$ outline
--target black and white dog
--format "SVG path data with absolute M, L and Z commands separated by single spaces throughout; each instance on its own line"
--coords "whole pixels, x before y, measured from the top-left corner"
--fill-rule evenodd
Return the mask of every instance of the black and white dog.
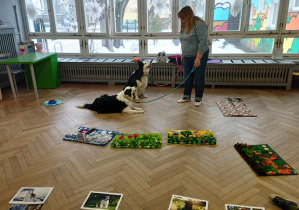
M 146 97 L 145 92 L 145 88 L 147 87 L 148 81 L 149 71 L 152 66 L 151 67 L 151 63 L 143 61 L 138 61 L 138 63 L 139 67 L 133 73 L 129 78 L 128 82 L 128 86 L 133 87 L 133 86 L 137 87 L 135 94 L 135 99 L 139 101 L 139 97 Z
M 100 208 L 103 208 L 108 209 L 109 201 L 109 197 L 111 196 L 105 196 L 105 199 L 102 200 L 100 204 Z
M 76 106 L 76 107 L 81 108 L 86 108 L 103 114 L 106 113 L 126 113 L 130 114 L 145 113 L 143 112 L 145 111 L 140 108 L 133 107 L 133 100 L 135 95 L 136 87 L 131 87 L 127 86 L 129 87 L 124 88 L 121 92 L 116 95 L 109 96 L 106 94 L 98 98 L 96 98 L 92 104 L 85 104 Z

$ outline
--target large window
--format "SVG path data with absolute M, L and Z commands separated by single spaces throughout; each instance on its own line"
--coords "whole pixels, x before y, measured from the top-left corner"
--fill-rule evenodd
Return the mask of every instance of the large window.
M 28 22 L 28 27 L 30 32 L 39 33 L 49 33 L 51 28 L 50 18 L 49 18 L 47 1 L 45 0 L 37 1 L 29 0 L 25 0 L 26 14 Z
M 181 54 L 181 45 L 179 40 L 180 20 L 177 15 L 180 9 L 187 5 L 191 7 L 195 15 L 204 20 L 209 27 L 210 59 L 214 56 L 218 58 L 239 57 L 258 57 L 271 58 L 274 51 L 283 51 L 283 56 L 294 57 L 299 57 L 298 47 L 299 13 L 299 0 L 204 0 L 23 0 L 23 5 L 28 38 L 37 42 L 42 51 L 56 52 L 60 55 L 81 56 L 119 57 L 130 58 L 134 56 L 155 58 L 159 52 L 165 51 L 167 55 Z
M 125 54 L 138 55 L 139 53 L 139 40 L 137 39 L 120 39 L 116 40 L 112 39 L 89 39 L 88 42 L 89 49 L 89 53 L 95 53 L 114 54 Z M 121 45 L 116 47 L 114 43 L 121 43 Z
M 176 40 L 168 39 L 149 39 L 147 43 L 148 43 L 148 54 L 151 55 L 157 55 L 161 50 L 161 49 L 166 52 L 166 55 L 175 54 L 180 54 L 181 52 L 180 44 L 179 40 L 175 39 Z
M 276 30 L 277 26 L 277 22 L 279 10 L 278 11 L 279 5 L 279 0 L 252 0 L 251 8 L 250 12 L 249 31 L 259 31 Z
M 213 31 L 240 31 L 242 13 L 242 9 L 243 1 L 241 0 L 215 0 L 214 11 L 213 27 Z
M 243 39 L 213 39 L 212 48 L 212 53 L 217 54 L 233 54 L 237 55 L 242 54 L 271 54 L 273 49 L 274 43 L 274 38 L 247 38 Z
M 107 13 L 106 15 L 107 4 L 105 0 L 97 0 L 99 1 L 91 0 L 84 0 L 84 10 L 85 24 L 85 28 L 87 33 L 106 33 L 106 21 Z
M 77 13 L 76 10 L 75 0 L 67 0 L 63 1 L 57 0 L 53 0 L 54 15 L 55 17 L 56 32 L 61 33 L 77 33 L 78 31 Z
M 139 32 L 138 23 L 138 1 L 136 0 L 124 1 L 114 0 L 114 11 L 115 22 L 114 20 L 115 26 L 115 30 L 116 32 L 129 33 L 137 33 Z
M 195 0 L 197 1 L 189 0 L 180 0 L 179 3 L 179 10 L 188 5 L 189 6 L 193 9 L 195 15 L 199 17 L 204 20 L 205 20 L 206 11 L 205 13 L 206 5 L 206 0 Z
M 39 43 L 37 47 L 38 51 L 41 52 L 47 51 L 47 52 L 66 53 L 75 54 L 79 54 L 81 53 L 80 44 L 80 40 L 78 39 L 69 39 L 71 38 L 67 39 L 32 39 L 35 43 Z
M 170 0 L 147 0 L 147 33 L 159 33 L 172 32 L 173 27 L 172 24 L 172 1 Z
M 299 30 L 299 0 L 290 0 L 289 3 L 288 11 L 287 16 L 286 26 L 286 30 Z
M 298 54 L 299 52 L 299 38 L 295 38 L 289 37 L 291 38 L 284 38 L 283 47 L 283 53 L 288 54 Z

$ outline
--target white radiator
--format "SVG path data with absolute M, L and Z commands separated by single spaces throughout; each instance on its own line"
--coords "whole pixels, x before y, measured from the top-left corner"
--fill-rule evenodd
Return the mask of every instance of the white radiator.
M 15 57 L 17 57 L 19 55 L 18 50 L 18 48 L 16 40 L 15 29 L 13 28 L 0 28 L 0 54 L 3 54 L 10 53 L 12 58 Z M 8 75 L 1 75 L 0 78 L 0 87 L 5 87 L 10 86 Z M 18 64 L 13 64 L 9 66 L 12 69 L 19 69 L 22 67 Z M 6 66 L 4 65 L 0 65 L 0 71 L 4 71 L 6 70 Z M 19 75 L 18 74 L 16 78 L 18 82 L 20 79 Z
M 287 90 L 290 89 L 292 78 L 293 68 L 295 64 L 289 61 L 263 60 L 238 60 L 238 62 L 231 60 L 223 60 L 223 64 L 208 64 L 206 71 L 206 85 L 212 85 L 213 88 L 217 85 L 269 86 L 284 86 Z M 112 85 L 116 83 L 127 83 L 129 76 L 138 68 L 138 64 L 129 62 L 125 59 L 122 63 L 109 60 L 109 63 L 104 63 L 105 59 L 101 59 L 101 62 L 95 62 L 98 61 L 94 58 L 92 62 L 81 62 L 77 58 L 75 63 L 72 60 L 62 59 L 59 63 L 61 75 L 61 81 L 84 82 L 107 82 Z M 163 84 L 167 83 L 173 79 L 179 70 L 177 66 L 173 64 L 159 64 L 153 62 L 153 66 L 150 71 L 150 75 L 149 80 L 159 84 Z M 173 87 L 181 83 L 184 78 L 183 73 L 181 70 L 175 79 L 171 84 Z

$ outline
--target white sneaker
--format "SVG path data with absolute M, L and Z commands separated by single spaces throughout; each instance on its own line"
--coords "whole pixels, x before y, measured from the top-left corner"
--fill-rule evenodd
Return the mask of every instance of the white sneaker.
M 176 102 L 181 103 L 190 102 L 190 99 L 184 98 L 180 99 Z
M 202 104 L 201 100 L 200 102 L 196 102 L 193 104 L 197 107 L 201 106 Z

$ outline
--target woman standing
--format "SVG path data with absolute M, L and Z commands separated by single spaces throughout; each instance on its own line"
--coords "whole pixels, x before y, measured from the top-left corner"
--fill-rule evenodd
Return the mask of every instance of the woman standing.
M 184 71 L 184 78 L 191 74 L 184 84 L 184 93 L 183 98 L 178 100 L 178 103 L 190 102 L 191 98 L 192 88 L 195 80 L 195 106 L 201 106 L 202 102 L 205 84 L 205 75 L 206 67 L 208 59 L 209 52 L 208 41 L 208 27 L 203 20 L 196 16 L 190 6 L 186 6 L 179 11 L 178 16 L 181 20 L 180 43 L 181 41 L 182 56 L 181 58 L 183 63 Z M 193 73 L 189 74 L 192 70 L 194 66 L 196 69 Z

